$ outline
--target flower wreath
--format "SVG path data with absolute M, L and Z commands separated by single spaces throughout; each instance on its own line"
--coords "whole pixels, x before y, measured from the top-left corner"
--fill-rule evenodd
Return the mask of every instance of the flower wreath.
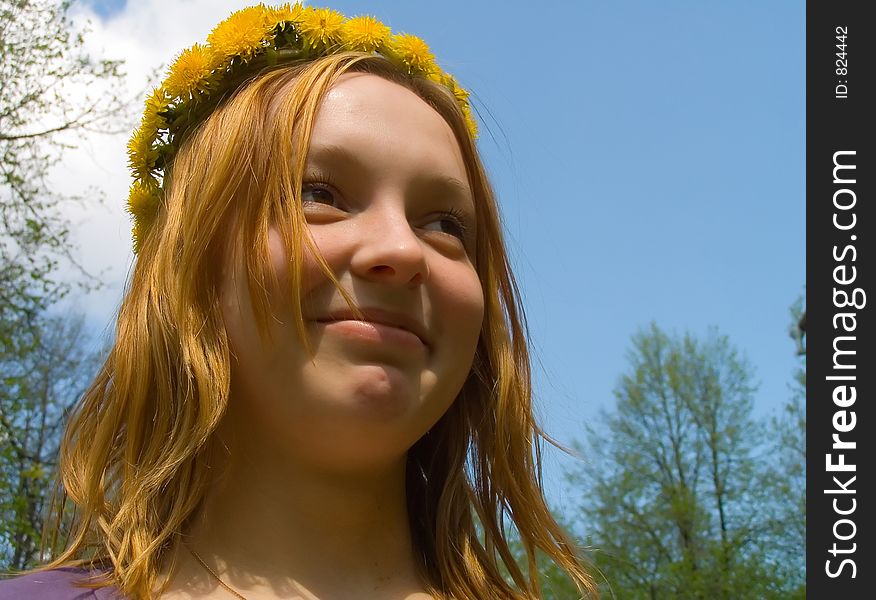
M 134 218 L 133 234 L 134 252 L 138 251 L 146 233 L 156 217 L 161 201 L 163 173 L 178 148 L 178 135 L 209 111 L 228 89 L 240 84 L 243 69 L 257 57 L 268 66 L 295 59 L 310 59 L 342 51 L 351 50 L 381 54 L 413 76 L 423 77 L 441 84 L 451 91 L 459 104 L 472 137 L 477 138 L 477 125 L 472 115 L 468 92 L 438 66 L 427 44 L 421 38 L 407 34 L 392 34 L 390 28 L 371 16 L 346 17 L 333 9 L 308 7 L 297 4 L 271 7 L 261 4 L 236 11 L 212 30 L 205 45 L 196 44 L 180 53 L 169 70 L 164 82 L 147 97 L 142 121 L 128 142 L 129 165 L 133 178 L 128 200 L 128 210 Z

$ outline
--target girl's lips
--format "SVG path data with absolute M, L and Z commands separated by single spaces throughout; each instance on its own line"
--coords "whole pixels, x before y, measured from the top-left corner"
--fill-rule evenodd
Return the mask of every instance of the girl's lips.
M 360 323 L 369 323 L 376 326 L 381 325 L 402 330 L 415 336 L 423 346 L 430 347 L 426 325 L 419 319 L 404 312 L 375 307 L 363 306 L 359 308 L 361 316 L 354 313 L 347 307 L 329 311 L 322 315 L 317 316 L 314 320 L 320 322 L 354 321 Z
M 317 320 L 316 323 L 320 325 L 324 331 L 339 334 L 357 340 L 385 344 L 391 344 L 414 349 L 426 348 L 424 342 L 415 334 L 403 328 L 382 323 L 352 319 L 337 319 L 335 320 Z

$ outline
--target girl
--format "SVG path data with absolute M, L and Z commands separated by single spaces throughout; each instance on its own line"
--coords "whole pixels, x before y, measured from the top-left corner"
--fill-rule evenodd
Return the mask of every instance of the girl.
M 496 203 L 475 146 L 476 127 L 464 88 L 439 68 L 424 41 L 411 35 L 395 35 L 371 16 L 348 19 L 331 9 L 257 6 L 239 11 L 217 26 L 206 42 L 181 53 L 164 83 L 148 98 L 144 117 L 129 146 L 134 182 L 129 200 L 137 261 L 118 318 L 115 347 L 66 428 L 51 538 L 52 561 L 38 570 L 0 585 L 0 598 L 157 598 L 458 599 L 541 598 L 535 551 L 553 561 L 574 581 L 582 595 L 595 595 L 595 587 L 565 532 L 554 522 L 540 488 L 539 436 L 548 439 L 534 421 L 523 313 L 504 247 Z M 527 564 L 521 570 L 512 553 L 505 517 L 517 531 Z

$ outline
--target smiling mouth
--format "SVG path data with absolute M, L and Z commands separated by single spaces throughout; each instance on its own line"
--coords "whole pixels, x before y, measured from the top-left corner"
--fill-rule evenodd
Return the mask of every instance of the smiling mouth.
M 325 326 L 329 326 L 334 330 L 345 331 L 352 334 L 357 331 L 367 338 L 380 339 L 382 331 L 387 341 L 407 339 L 409 343 L 415 340 L 419 345 L 427 348 L 431 347 L 425 322 L 415 316 L 404 311 L 394 310 L 379 306 L 359 306 L 357 313 L 346 307 L 331 308 L 320 315 L 313 315 L 315 321 Z M 337 324 L 346 323 L 344 327 Z
M 389 344 L 412 348 L 428 348 L 427 344 L 416 334 L 402 327 L 390 324 L 367 320 L 347 319 L 320 319 L 315 322 L 321 325 L 324 330 L 344 336 L 352 340 L 383 344 Z

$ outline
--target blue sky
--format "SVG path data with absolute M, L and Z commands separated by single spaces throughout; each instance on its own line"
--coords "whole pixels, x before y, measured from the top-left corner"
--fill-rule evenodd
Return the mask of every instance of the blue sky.
M 123 10 L 128 1 L 124 0 L 84 0 L 83 3 L 92 7 L 97 14 L 102 18 L 106 19 L 111 17 Z
M 482 127 L 480 147 L 500 200 L 513 259 L 530 322 L 536 366 L 537 403 L 546 429 L 564 443 L 581 437 L 583 424 L 613 404 L 612 388 L 627 365 L 625 354 L 635 331 L 653 321 L 666 330 L 704 335 L 711 324 L 727 335 L 757 370 L 756 414 L 767 417 L 789 398 L 788 385 L 797 362 L 788 332 L 790 304 L 802 293 L 805 276 L 804 165 L 805 3 L 797 1 L 697 1 L 463 2 L 449 0 L 441 2 L 335 1 L 331 6 L 348 15 L 372 13 L 396 30 L 417 34 L 429 43 L 439 62 L 473 92 Z M 545 477 L 551 502 L 561 505 L 562 471 L 574 463 L 557 452 L 548 452 Z M 89 2 L 106 19 L 125 7 L 124 2 Z

